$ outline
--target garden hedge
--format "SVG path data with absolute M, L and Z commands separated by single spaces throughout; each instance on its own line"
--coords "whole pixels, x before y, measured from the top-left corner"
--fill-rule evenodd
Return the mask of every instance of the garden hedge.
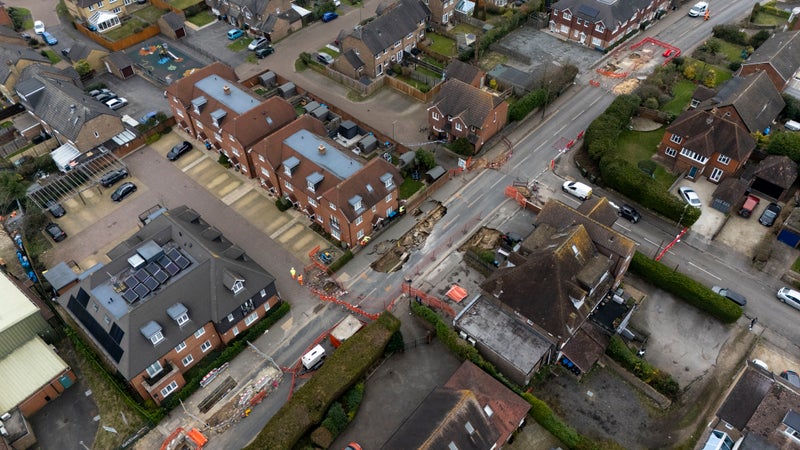
M 708 313 L 724 323 L 732 323 L 738 320 L 743 312 L 741 307 L 729 300 L 713 292 L 709 288 L 663 264 L 653 260 L 638 251 L 634 256 L 630 265 L 631 271 L 659 288 L 672 294 L 703 311 Z
M 322 421 L 330 405 L 363 377 L 366 372 L 382 355 L 385 347 L 393 333 L 400 328 L 400 321 L 387 312 L 346 341 L 332 354 L 327 358 L 325 363 L 306 384 L 296 391 L 292 398 L 275 414 L 250 445 L 244 448 L 251 450 L 272 449 L 280 450 L 290 449 L 315 425 Z
M 678 383 L 667 373 L 660 370 L 634 354 L 625 343 L 620 336 L 615 334 L 611 339 L 609 345 L 606 350 L 606 354 L 619 363 L 630 372 L 662 394 L 673 400 L 677 399 L 680 389 Z

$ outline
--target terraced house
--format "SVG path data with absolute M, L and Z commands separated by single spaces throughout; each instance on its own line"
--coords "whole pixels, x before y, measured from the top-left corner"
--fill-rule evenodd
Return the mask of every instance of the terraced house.
M 82 22 L 101 33 L 109 30 L 121 25 L 121 17 L 127 16 L 127 6 L 133 4 L 135 0 L 65 0 L 64 4 L 75 22 Z
M 554 4 L 550 15 L 549 30 L 563 38 L 602 50 L 621 40 L 630 33 L 635 31 L 645 23 L 651 22 L 665 13 L 669 5 L 669 0 L 561 0 Z
M 295 31 L 302 28 L 301 12 L 305 13 L 308 11 L 295 7 L 290 0 L 205 0 L 206 4 L 214 15 L 235 27 L 248 30 L 253 34 L 267 37 L 272 40 L 276 40 L 286 36 L 291 31 Z

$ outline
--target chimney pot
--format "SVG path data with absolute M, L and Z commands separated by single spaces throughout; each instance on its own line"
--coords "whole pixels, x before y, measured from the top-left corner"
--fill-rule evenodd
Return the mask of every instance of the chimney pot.
M 326 148 L 324 144 L 320 144 L 318 148 L 319 153 L 324 155 L 326 152 Z
M 230 95 L 231 94 L 231 90 L 229 86 L 228 85 L 224 85 L 223 88 L 223 90 L 226 95 Z

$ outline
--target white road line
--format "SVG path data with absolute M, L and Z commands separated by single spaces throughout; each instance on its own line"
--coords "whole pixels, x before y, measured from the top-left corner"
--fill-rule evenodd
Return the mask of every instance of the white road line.
M 643 240 L 655 246 L 656 246 L 660 245 L 658 244 L 653 241 L 652 241 L 645 237 Z
M 721 278 L 702 268 L 698 266 L 691 262 L 688 262 L 688 264 L 705 273 L 714 278 L 718 280 L 721 280 Z

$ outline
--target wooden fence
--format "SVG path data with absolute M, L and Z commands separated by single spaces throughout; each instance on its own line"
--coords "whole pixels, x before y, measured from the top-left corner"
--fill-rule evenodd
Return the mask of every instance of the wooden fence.
M 81 24 L 75 23 L 75 27 L 77 31 L 86 36 L 98 44 L 111 51 L 120 51 L 140 43 L 159 34 L 161 29 L 154 24 L 143 29 L 140 32 L 116 41 L 110 41 L 106 39 L 99 33 L 90 30 Z

